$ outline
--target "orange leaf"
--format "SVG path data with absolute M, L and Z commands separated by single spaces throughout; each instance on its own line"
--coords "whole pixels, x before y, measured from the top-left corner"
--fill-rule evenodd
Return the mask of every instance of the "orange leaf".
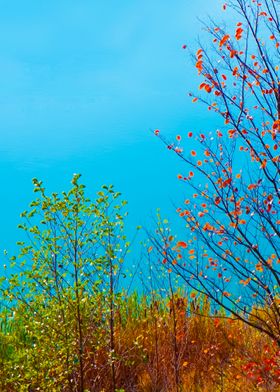
M 221 187 L 224 188 L 228 186 L 232 181 L 232 178 L 229 178 L 223 182 Z
M 204 153 L 205 156 L 210 157 L 211 155 L 209 151 L 207 149 Z
M 250 190 L 252 190 L 256 188 L 256 184 L 251 184 L 249 185 L 248 185 L 247 189 Z
M 228 34 L 224 36 L 221 40 L 219 44 L 219 47 L 222 47 L 230 38 L 230 34 L 229 36 Z
M 187 243 L 183 241 L 179 241 L 176 246 L 178 247 L 185 248 L 183 249 L 187 248 Z
M 225 291 L 223 292 L 223 296 L 228 297 L 230 297 L 231 294 L 229 292 Z
M 235 36 L 236 40 L 240 40 L 242 37 L 243 29 L 240 27 L 236 29 Z

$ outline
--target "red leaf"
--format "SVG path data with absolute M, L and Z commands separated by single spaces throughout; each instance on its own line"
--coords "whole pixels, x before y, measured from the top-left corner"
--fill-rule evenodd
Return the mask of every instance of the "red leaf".
M 229 178 L 222 183 L 222 188 L 224 188 L 228 186 L 232 181 L 232 178 Z
M 177 247 L 180 247 L 185 249 L 186 247 L 187 249 L 187 243 L 183 241 L 179 241 L 178 243 L 177 241 Z

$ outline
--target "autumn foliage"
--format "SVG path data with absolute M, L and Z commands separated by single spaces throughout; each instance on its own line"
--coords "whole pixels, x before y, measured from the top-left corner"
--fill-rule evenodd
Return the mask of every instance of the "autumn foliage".
M 204 104 L 208 110 L 216 114 L 216 124 L 204 132 L 189 131 L 177 137 L 175 143 L 168 143 L 158 130 L 157 136 L 186 163 L 186 171 L 178 175 L 179 180 L 185 184 L 186 200 L 177 210 L 179 216 L 186 221 L 188 232 L 185 237 L 180 234 L 179 239 L 188 243 L 183 250 L 165 231 L 158 230 L 156 235 L 152 235 L 152 241 L 168 266 L 189 286 L 208 296 L 219 307 L 270 337 L 280 345 L 280 274 L 279 267 L 280 261 L 279 232 L 280 216 L 279 170 L 280 124 L 280 81 L 279 77 L 280 45 L 279 2 L 274 0 L 257 1 L 253 0 L 235 0 L 224 5 L 223 9 L 236 17 L 236 21 L 223 28 L 213 21 L 206 29 L 211 41 L 211 48 L 201 46 L 194 56 L 194 63 L 201 81 L 196 92 L 190 93 L 193 102 Z M 185 151 L 185 139 L 192 147 Z
M 136 295 L 126 296 L 116 304 L 115 331 L 115 361 L 117 390 L 130 391 L 160 391 L 164 392 L 181 391 L 212 391 L 221 388 L 226 391 L 280 390 L 280 352 L 278 347 L 268 338 L 237 320 L 229 320 L 221 314 L 211 316 L 208 300 L 202 298 L 189 299 L 175 292 L 173 299 L 166 300 L 159 297 L 153 299 L 150 295 L 140 297 Z M 75 357 L 75 347 L 70 348 L 71 362 L 66 373 L 65 353 L 59 345 L 59 340 L 54 331 L 51 335 L 38 331 L 41 320 L 34 315 L 19 309 L 18 314 L 12 319 L 3 322 L 0 336 L 1 346 L 1 357 L 0 380 L 1 391 L 14 392 L 25 390 L 75 391 L 79 390 L 79 364 Z M 84 387 L 86 391 L 111 391 L 111 377 L 110 355 L 108 349 L 108 326 L 100 313 L 96 314 L 100 306 L 100 296 L 96 303 L 96 308 L 91 310 L 95 316 L 95 322 L 84 327 L 85 344 L 84 365 Z M 75 331 L 75 319 L 69 325 L 69 331 Z M 177 359 L 175 361 L 174 340 L 177 348 Z M 68 383 L 69 370 L 72 383 L 71 389 Z M 174 316 L 177 324 L 174 330 Z

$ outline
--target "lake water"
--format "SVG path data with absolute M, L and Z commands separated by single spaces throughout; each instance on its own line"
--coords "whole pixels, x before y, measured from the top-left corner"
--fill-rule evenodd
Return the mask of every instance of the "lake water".
M 186 190 L 176 177 L 181 168 L 180 163 L 152 134 L 151 130 L 158 128 L 171 137 L 209 126 L 207 111 L 193 106 L 187 96 L 188 91 L 196 88 L 197 80 L 196 73 L 186 53 L 181 47 L 184 43 L 196 48 L 195 38 L 201 29 L 196 17 L 205 17 L 215 11 L 212 3 L 199 0 L 194 4 L 189 0 L 173 2 L 167 1 L 110 1 L 58 1 L 38 2 L 17 0 L 2 5 L 0 19 L 0 111 L 1 129 L 0 158 L 1 190 L 0 196 L 1 222 L 0 229 L 1 249 L 13 250 L 19 235 L 17 228 L 20 213 L 33 198 L 31 178 L 36 177 L 42 179 L 50 192 L 68 190 L 73 173 L 81 173 L 90 193 L 94 194 L 102 184 L 113 184 L 129 202 L 128 232 L 132 233 L 138 224 L 148 225 L 156 208 L 160 207 L 164 215 L 171 216 L 173 212 L 172 202 L 183 200 Z

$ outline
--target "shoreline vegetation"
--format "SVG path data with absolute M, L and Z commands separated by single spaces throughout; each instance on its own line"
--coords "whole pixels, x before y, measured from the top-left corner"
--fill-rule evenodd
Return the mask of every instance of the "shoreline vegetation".
M 233 318 L 221 309 L 212 307 L 209 298 L 194 291 L 184 290 L 168 267 L 164 264 L 158 270 L 157 261 L 152 260 L 152 247 L 146 247 L 148 269 L 141 271 L 142 293 L 124 291 L 118 283 L 121 276 L 128 280 L 135 277 L 124 273 L 125 256 L 130 247 L 123 232 L 126 202 L 119 201 L 120 194 L 114 191 L 112 187 L 104 187 L 97 195 L 97 200 L 93 202 L 85 196 L 85 186 L 79 183 L 80 175 L 74 175 L 69 193 L 48 195 L 41 181 L 33 180 L 35 193 L 40 196 L 30 204 L 30 211 L 24 211 L 20 228 L 26 232 L 27 242 L 18 242 L 19 256 L 10 258 L 10 266 L 6 268 L 6 276 L 1 278 L 2 305 L 0 339 L 0 390 L 4 392 L 33 391 L 99 391 L 177 391 L 277 391 L 280 386 L 280 350 L 278 344 L 267 336 L 238 319 Z M 263 311 L 269 319 L 269 313 L 265 307 Z
M 83 385 L 84 391 L 112 391 L 112 375 L 111 362 L 115 364 L 115 391 L 249 391 L 279 391 L 279 360 L 280 352 L 279 347 L 264 335 L 240 322 L 225 318 L 218 314 L 212 317 L 207 299 L 188 300 L 176 292 L 171 299 L 155 298 L 133 294 L 129 296 L 123 295 L 115 302 L 114 331 L 115 345 L 114 352 L 110 352 L 110 330 L 108 310 L 104 294 L 84 300 L 83 317 Z M 34 303 L 34 312 L 29 308 L 19 307 L 10 319 L 9 314 L 1 320 L 1 350 L 0 385 L 1 391 L 80 391 L 80 382 L 77 321 L 74 317 L 73 310 L 76 305 L 75 301 L 68 301 L 64 308 L 67 315 L 67 320 L 60 319 L 56 301 L 43 308 Z

